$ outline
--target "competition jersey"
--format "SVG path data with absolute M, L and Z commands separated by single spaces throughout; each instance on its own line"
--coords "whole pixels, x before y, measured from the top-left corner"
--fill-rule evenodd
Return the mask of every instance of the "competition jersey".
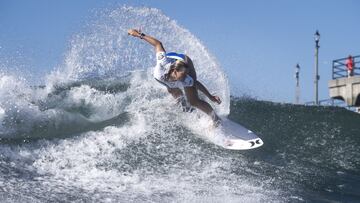
M 185 60 L 185 56 L 184 54 L 180 54 L 173 52 L 169 53 L 161 52 L 157 52 L 156 55 L 157 62 L 154 71 L 153 76 L 154 74 L 155 79 L 169 88 L 180 88 L 193 86 L 194 82 L 193 78 L 191 76 L 187 75 L 184 79 L 183 81 L 166 81 L 165 79 L 165 75 L 169 72 L 171 64 L 173 64 L 176 60 L 180 60 L 184 61 Z

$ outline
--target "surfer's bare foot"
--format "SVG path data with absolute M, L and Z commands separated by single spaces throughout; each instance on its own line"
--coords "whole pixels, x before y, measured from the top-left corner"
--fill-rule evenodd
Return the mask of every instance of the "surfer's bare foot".
M 231 140 L 227 140 L 224 142 L 225 146 L 232 146 L 234 144 Z
M 220 126 L 221 125 L 221 121 L 223 121 L 219 118 L 221 117 L 219 117 L 215 114 L 216 115 L 212 116 L 213 122 L 213 127 L 216 128 Z
M 213 127 L 216 128 L 220 126 L 221 124 L 221 120 L 216 120 L 218 121 L 213 121 Z

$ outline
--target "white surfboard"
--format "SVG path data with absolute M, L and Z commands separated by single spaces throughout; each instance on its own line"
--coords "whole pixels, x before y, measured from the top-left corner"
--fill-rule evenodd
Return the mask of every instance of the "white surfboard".
M 197 120 L 197 122 L 184 122 L 194 133 L 207 140 L 213 143 L 226 149 L 237 150 L 247 150 L 257 148 L 263 145 L 263 141 L 256 134 L 237 123 L 230 120 L 226 117 L 221 117 L 222 123 L 217 127 L 213 127 L 211 119 L 206 116 L 197 119 L 194 117 L 187 120 Z
M 222 118 L 222 121 L 220 126 L 214 129 L 215 140 L 215 144 L 219 145 L 227 149 L 236 150 L 245 150 L 257 148 L 263 145 L 263 141 L 255 134 L 241 125 L 232 121 L 227 118 Z
M 221 120 L 221 124 L 217 127 L 214 127 L 209 117 L 201 120 L 201 117 L 195 118 L 196 114 L 196 108 L 194 112 L 193 109 L 185 100 L 181 103 L 182 105 L 183 112 L 187 112 L 191 113 L 186 115 L 187 119 L 185 120 L 197 120 L 197 122 L 186 122 L 189 128 L 190 128 L 197 134 L 203 137 L 217 145 L 227 149 L 236 150 L 245 150 L 257 148 L 263 145 L 263 141 L 256 134 L 237 123 L 232 121 L 224 116 L 220 116 Z M 194 116 L 189 119 L 190 115 Z

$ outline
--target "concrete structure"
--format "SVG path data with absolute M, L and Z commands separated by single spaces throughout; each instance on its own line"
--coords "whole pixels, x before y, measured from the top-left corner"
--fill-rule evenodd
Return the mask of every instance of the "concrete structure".
M 329 89 L 330 97 L 334 99 L 339 99 L 344 101 L 350 106 L 360 106 L 360 76 L 358 75 L 356 76 L 350 77 L 346 77 L 334 79 L 329 81 L 328 85 Z

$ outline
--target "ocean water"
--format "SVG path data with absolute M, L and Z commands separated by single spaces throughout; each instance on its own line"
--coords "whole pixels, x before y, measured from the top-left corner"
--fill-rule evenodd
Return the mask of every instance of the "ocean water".
M 195 36 L 159 11 L 152 8 L 121 7 L 102 12 L 71 40 L 62 65 L 44 77 L 45 85 L 33 87 L 14 74 L 4 71 L 0 72 L 0 202 L 7 202 L 360 202 L 360 138 L 359 115 L 341 108 L 323 107 L 314 107 L 266 102 L 252 99 L 231 97 L 227 78 L 217 60 Z M 224 115 L 252 130 L 261 137 L 265 144 L 257 149 L 245 151 L 233 151 L 224 149 L 212 143 L 197 131 L 193 131 L 194 125 L 200 129 L 206 128 L 206 117 L 200 112 L 192 114 L 183 113 L 163 87 L 152 79 L 151 72 L 155 59 L 153 48 L 141 41 L 127 36 L 126 31 L 132 27 L 138 27 L 161 40 L 167 50 L 186 53 L 192 57 L 200 80 L 214 93 L 220 96 L 224 102 L 220 105 L 213 105 L 219 115 Z

